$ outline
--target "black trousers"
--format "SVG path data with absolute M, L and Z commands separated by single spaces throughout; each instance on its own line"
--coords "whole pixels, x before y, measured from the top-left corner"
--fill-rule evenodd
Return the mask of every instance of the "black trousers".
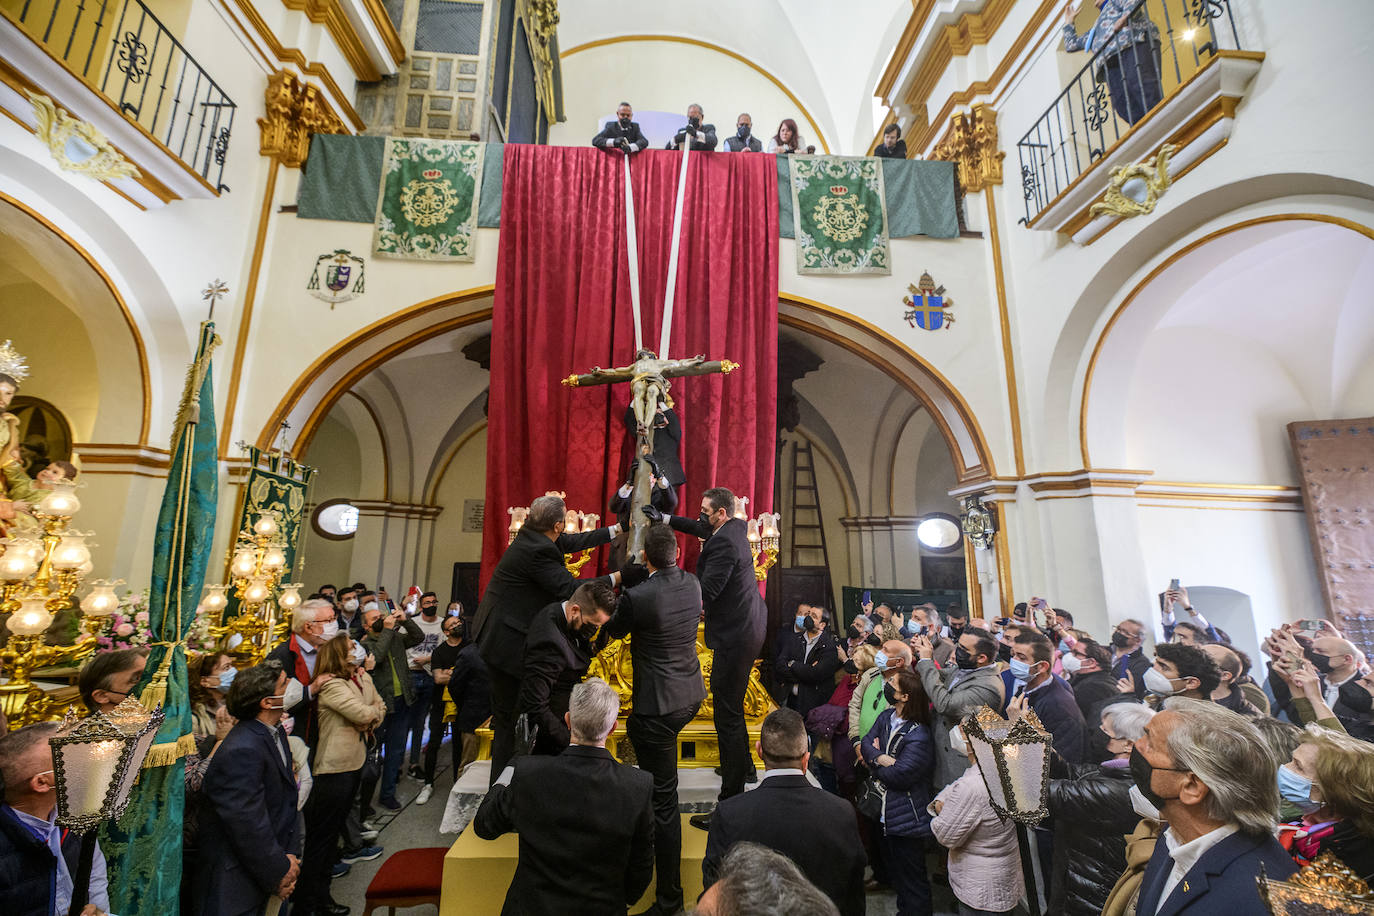
M 521 679 L 491 667 L 489 674 L 490 680 L 491 726 L 493 731 L 490 782 L 494 783 L 513 755 L 515 722 L 517 717 Z
M 713 705 L 713 721 L 716 729 L 721 763 L 722 784 L 719 796 L 722 800 L 744 792 L 746 776 L 752 765 L 743 705 L 757 646 L 724 646 L 715 650 L 711 670 L 711 685 Z
M 1105 58 L 1104 72 L 1114 112 L 1129 124 L 1134 125 L 1163 98 L 1160 76 L 1160 44 L 1138 41 Z
M 429 741 L 425 748 L 424 765 L 425 783 L 433 786 L 441 742 L 449 725 L 443 721 L 445 708 L 444 699 L 447 695 L 447 686 L 437 689 L 430 712 L 429 721 Z M 453 760 L 453 778 L 455 782 L 459 778 L 461 751 L 461 741 L 455 725 L 450 743 Z
M 292 897 L 293 907 L 305 911 L 331 902 L 329 887 L 332 869 L 339 859 L 338 843 L 345 821 L 358 792 L 361 773 L 360 769 L 348 772 L 314 775 L 311 792 L 304 809 L 306 836 L 297 888 Z
M 928 916 L 932 911 L 932 893 L 925 867 L 925 840 L 920 837 L 894 836 L 882 836 L 881 847 L 891 885 L 897 894 L 896 916 Z
M 656 902 L 665 913 L 674 913 L 683 908 L 683 892 L 681 884 L 681 823 L 678 810 L 678 765 L 677 735 L 694 718 L 700 703 L 663 715 L 642 715 L 632 712 L 626 723 L 627 733 L 635 752 L 639 768 L 653 775 L 653 806 L 655 825 Z

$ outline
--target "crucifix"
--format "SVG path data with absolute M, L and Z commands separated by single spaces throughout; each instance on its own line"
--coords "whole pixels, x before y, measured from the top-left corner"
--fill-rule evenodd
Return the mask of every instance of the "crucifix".
M 654 418 L 660 406 L 671 407 L 672 401 L 668 394 L 671 378 L 719 373 L 727 375 L 739 366 L 729 360 L 707 361 L 703 354 L 685 359 L 659 359 L 650 349 L 639 349 L 632 365 L 611 369 L 593 368 L 588 374 L 572 374 L 561 381 L 570 388 L 630 381 L 631 386 L 632 406 L 636 420 L 635 452 L 638 459 L 653 455 Z M 630 512 L 631 524 L 628 546 L 628 557 L 637 563 L 649 522 L 640 509 L 651 502 L 651 474 L 646 461 L 636 460 Z

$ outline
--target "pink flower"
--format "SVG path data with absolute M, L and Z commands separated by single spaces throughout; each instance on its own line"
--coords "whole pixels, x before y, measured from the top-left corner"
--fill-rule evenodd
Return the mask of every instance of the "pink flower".
M 140 611 L 136 613 L 135 618 L 136 622 L 141 623 L 147 623 L 149 619 L 148 611 Z
M 115 634 L 120 637 L 130 637 L 134 632 L 134 627 L 130 624 L 125 623 L 118 625 L 115 629 Z

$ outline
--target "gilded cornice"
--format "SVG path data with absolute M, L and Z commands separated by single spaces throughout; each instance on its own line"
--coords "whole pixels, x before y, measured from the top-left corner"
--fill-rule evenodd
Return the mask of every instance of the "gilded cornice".
M 303 12 L 312 23 L 324 25 L 359 80 L 366 82 L 378 81 L 382 76 L 367 52 L 362 38 L 337 0 L 281 0 L 287 9 Z M 389 18 L 379 4 L 368 2 L 368 14 L 382 35 L 391 56 L 397 64 L 405 59 L 404 48 Z
M 960 187 L 969 192 L 982 191 L 986 185 L 1002 184 L 1002 163 L 1005 153 L 999 150 L 995 111 L 985 103 L 977 103 L 968 111 L 952 115 L 949 129 L 933 150 L 931 159 L 955 162 Z
M 258 120 L 261 131 L 260 150 L 262 155 L 274 158 L 287 167 L 299 168 L 308 154 L 311 135 L 316 133 L 333 134 L 346 133 L 343 123 L 321 91 L 316 87 L 300 80 L 296 74 L 287 70 L 279 70 L 270 77 L 265 95 L 267 116 Z

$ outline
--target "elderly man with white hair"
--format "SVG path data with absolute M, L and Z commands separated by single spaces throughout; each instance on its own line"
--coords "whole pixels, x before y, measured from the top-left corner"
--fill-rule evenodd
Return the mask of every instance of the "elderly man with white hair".
M 278 661 L 290 679 L 284 705 L 286 715 L 293 718 L 293 734 L 302 738 L 313 749 L 317 739 L 317 724 L 315 706 L 312 701 L 316 691 L 330 676 L 325 674 L 317 681 L 315 671 L 318 648 L 336 636 L 339 630 L 334 606 L 330 601 L 323 599 L 311 599 L 303 602 L 295 611 L 292 621 L 292 636 L 267 654 L 266 659 Z
M 519 861 L 502 912 L 534 916 L 561 914 L 623 914 L 646 890 L 654 869 L 652 774 L 618 763 L 605 748 L 606 738 L 615 726 L 620 704 L 618 693 L 600 678 L 591 678 L 575 686 L 565 718 L 572 742 L 559 756 L 522 756 L 504 769 L 485 797 L 473 821 L 475 833 L 488 841 L 514 830 L 519 836 Z
M 1262 866 L 1271 879 L 1284 880 L 1296 871 L 1293 861 L 1274 837 L 1280 795 L 1274 774 L 1277 766 L 1252 721 L 1212 703 L 1170 697 L 1162 711 L 1152 718 L 1131 751 L 1130 771 L 1142 797 L 1157 809 L 1168 826 L 1157 842 L 1140 886 L 1136 912 L 1145 916 L 1173 916 L 1223 912 L 1231 916 L 1265 916 L 1269 911 L 1257 893 L 1256 879 Z

